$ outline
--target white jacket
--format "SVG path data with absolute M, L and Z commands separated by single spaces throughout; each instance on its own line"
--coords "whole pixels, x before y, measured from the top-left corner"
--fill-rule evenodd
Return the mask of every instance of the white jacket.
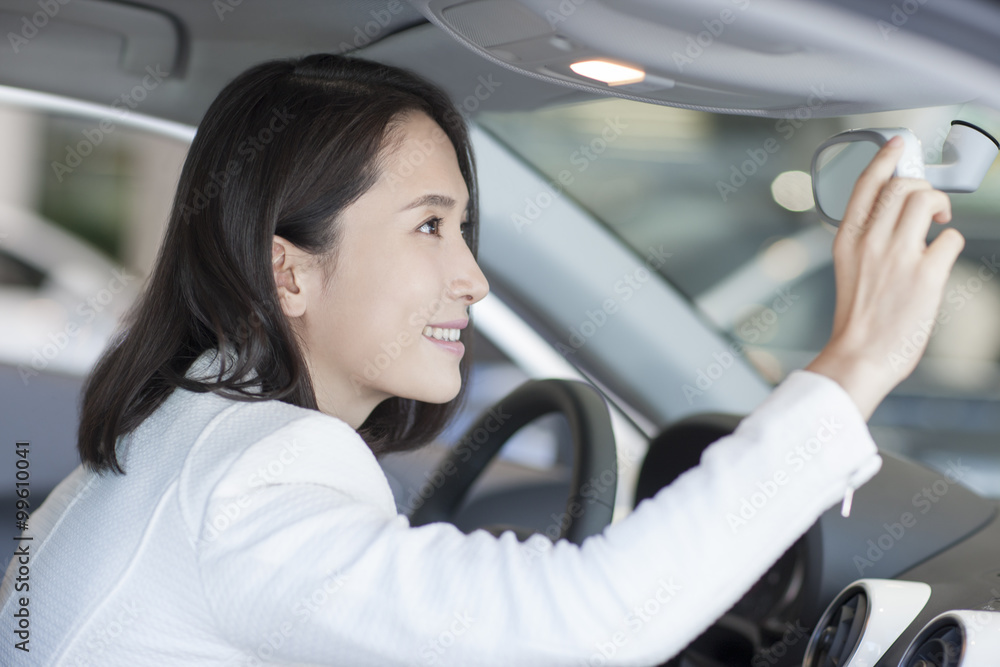
M 306 664 L 341 665 L 656 665 L 676 653 L 725 612 L 826 509 L 877 472 L 881 461 L 858 410 L 840 386 L 822 375 L 796 370 L 730 435 L 706 449 L 701 464 L 580 547 L 537 535 L 520 544 L 510 532 L 497 539 L 481 529 L 468 536 L 444 522 L 413 528 L 397 511 L 390 487 L 374 455 L 354 430 L 337 418 L 276 401 L 239 402 L 211 394 L 177 390 L 138 429 L 118 442 L 126 475 L 94 474 L 80 467 L 64 480 L 29 520 L 28 590 L 14 590 L 20 560 L 15 556 L 0 587 L 3 624 L 0 664 L 120 666 Z M 30 614 L 28 653 L 15 648 L 14 616 L 25 596 Z M 204 353 L 187 375 L 217 373 L 215 354 Z

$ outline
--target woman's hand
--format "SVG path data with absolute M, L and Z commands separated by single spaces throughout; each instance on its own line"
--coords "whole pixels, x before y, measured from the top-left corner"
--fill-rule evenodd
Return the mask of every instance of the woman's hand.
M 830 341 L 806 369 L 832 377 L 848 392 L 867 421 L 883 398 L 913 370 L 927 345 L 938 312 L 946 280 L 964 245 L 964 237 L 954 228 L 945 229 L 929 246 L 925 241 L 932 220 L 945 224 L 951 220 L 951 206 L 948 196 L 921 179 L 890 178 L 902 153 L 903 142 L 897 137 L 883 146 L 859 178 L 852 193 L 844 219 L 835 237 L 833 250 L 836 281 L 836 303 L 833 329 Z

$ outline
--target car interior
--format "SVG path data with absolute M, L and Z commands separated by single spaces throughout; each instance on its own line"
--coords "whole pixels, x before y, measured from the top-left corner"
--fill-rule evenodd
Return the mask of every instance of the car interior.
M 855 492 L 849 518 L 836 506 L 824 514 L 729 611 L 667 666 L 992 666 L 1000 649 L 1000 281 L 1000 168 L 994 163 L 1000 127 L 1000 5 L 984 0 L 576 0 L 0 0 L 0 119 L 7 157 L 0 164 L 0 429 L 3 445 L 31 441 L 31 483 L 36 504 L 80 462 L 75 443 L 79 389 L 152 267 L 187 147 L 207 106 L 233 77 L 258 62 L 322 52 L 343 53 L 409 69 L 443 87 L 470 123 L 480 190 L 480 262 L 492 291 L 472 312 L 476 331 L 470 392 L 458 418 L 433 444 L 380 459 L 398 506 L 414 525 L 447 520 L 467 533 L 481 529 L 583 543 L 697 464 L 705 447 L 728 434 L 790 371 L 805 366 L 830 336 L 835 299 L 831 253 L 835 224 L 817 210 L 815 159 L 824 140 L 850 129 L 909 128 L 917 155 L 932 170 L 968 149 L 949 138 L 955 120 L 979 142 L 980 184 L 952 197 L 956 227 L 967 237 L 925 357 L 869 421 L 884 461 L 881 472 Z M 14 454 L 0 464 L 1 535 L 14 537 Z

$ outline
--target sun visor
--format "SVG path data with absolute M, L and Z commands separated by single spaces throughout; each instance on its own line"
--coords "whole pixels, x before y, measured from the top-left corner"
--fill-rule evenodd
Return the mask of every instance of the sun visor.
M 98 0 L 71 2 L 64 0 L 48 0 L 29 3 L 12 0 L 0 0 L 0 31 L 4 36 L 0 61 L 0 79 L 6 84 L 87 99 L 113 99 L 143 80 L 157 83 L 168 76 L 177 76 L 184 63 L 180 29 L 165 13 L 128 4 Z M 99 84 L 105 88 L 95 92 L 93 79 L 84 75 L 96 71 L 109 73 Z

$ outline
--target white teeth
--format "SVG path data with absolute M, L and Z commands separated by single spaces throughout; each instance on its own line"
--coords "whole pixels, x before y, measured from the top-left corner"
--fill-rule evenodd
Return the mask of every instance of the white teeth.
M 454 329 L 444 328 L 425 326 L 422 333 L 426 336 L 445 341 L 458 341 L 461 334 L 461 329 Z

